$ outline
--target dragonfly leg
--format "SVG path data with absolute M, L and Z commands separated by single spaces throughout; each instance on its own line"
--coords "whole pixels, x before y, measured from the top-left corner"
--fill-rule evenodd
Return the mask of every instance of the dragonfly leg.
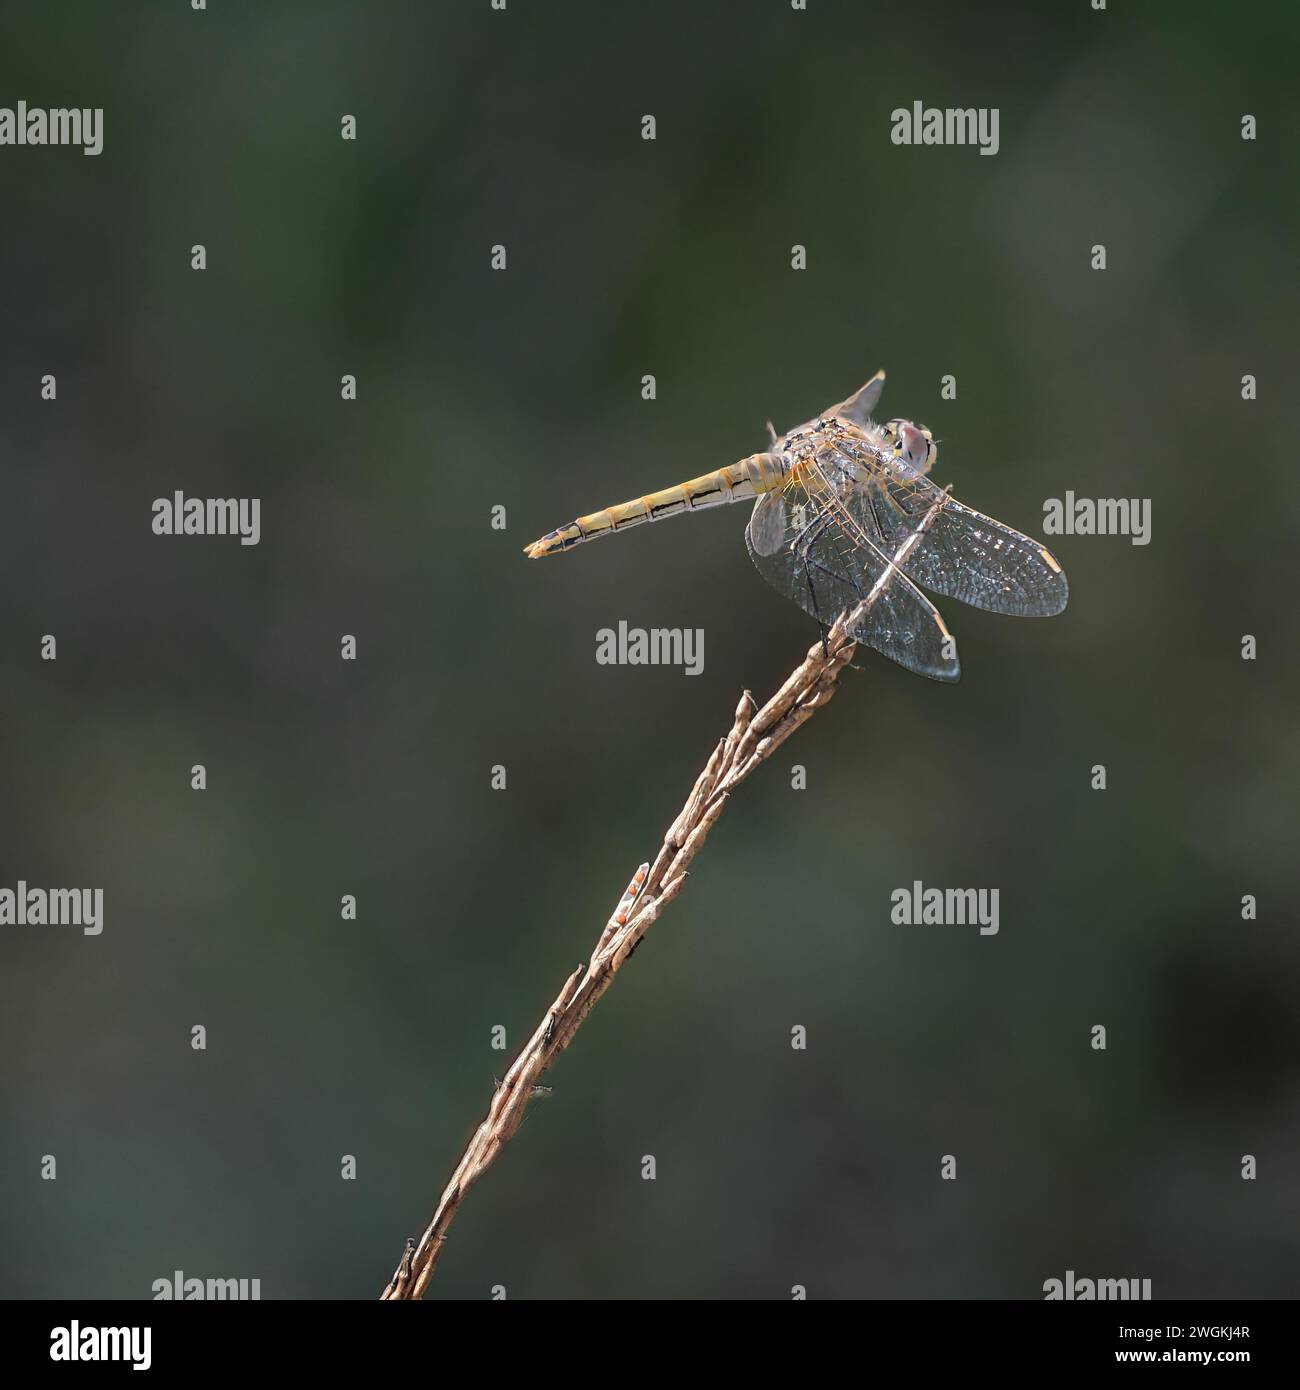
M 818 624 L 821 635 L 824 656 L 828 659 L 830 655 L 828 644 L 829 627 L 821 615 L 812 578 L 812 570 L 806 552 L 802 557 L 805 578 L 811 602 L 813 615 Z
M 813 582 L 809 558 L 809 553 L 812 543 L 827 525 L 827 518 L 823 515 L 806 527 L 792 545 L 792 553 L 798 556 L 802 564 L 812 606 L 812 613 L 819 626 L 821 634 L 824 655 L 828 660 L 830 655 L 828 644 L 829 626 L 821 615 Z
M 813 562 L 813 568 L 829 578 L 852 586 L 861 601 L 867 596 L 866 591 L 852 574 L 844 574 L 830 569 L 819 562 Z M 830 656 L 827 640 L 829 629 L 825 627 L 819 613 L 814 613 L 818 621 L 823 627 L 823 651 L 826 658 Z M 805 574 L 809 584 L 810 593 L 814 593 L 808 559 L 804 558 Z M 814 595 L 814 609 L 816 609 L 816 600 Z M 855 665 L 854 669 L 863 669 Z

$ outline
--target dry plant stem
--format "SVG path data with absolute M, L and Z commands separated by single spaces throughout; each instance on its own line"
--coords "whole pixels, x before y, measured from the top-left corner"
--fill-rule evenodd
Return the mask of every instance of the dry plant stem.
M 851 659 L 855 647 L 843 615 L 761 710 L 747 691 L 739 702 L 731 731 L 718 743 L 652 864 L 640 866 L 600 935 L 589 961 L 575 969 L 498 1086 L 486 1116 L 471 1138 L 418 1244 L 409 1242 L 397 1269 L 381 1296 L 385 1301 L 421 1299 L 435 1268 L 448 1228 L 471 1186 L 489 1167 L 518 1128 L 538 1082 L 555 1057 L 570 1044 L 578 1028 L 664 909 L 680 893 L 690 864 L 722 812 L 732 791 L 833 695 L 840 672 Z

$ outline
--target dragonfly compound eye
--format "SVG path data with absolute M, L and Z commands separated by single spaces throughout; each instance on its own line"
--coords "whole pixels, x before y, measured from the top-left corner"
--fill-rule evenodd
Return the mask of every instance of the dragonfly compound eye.
M 899 441 L 909 463 L 916 468 L 922 467 L 927 461 L 931 447 L 929 432 L 909 421 L 904 421 L 899 424 Z

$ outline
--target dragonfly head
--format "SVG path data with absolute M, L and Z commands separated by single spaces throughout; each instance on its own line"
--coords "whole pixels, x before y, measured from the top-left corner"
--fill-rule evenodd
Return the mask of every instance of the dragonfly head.
M 883 426 L 886 446 L 895 456 L 904 460 L 912 467 L 923 473 L 930 471 L 937 457 L 937 448 L 930 430 L 909 420 L 893 419 Z

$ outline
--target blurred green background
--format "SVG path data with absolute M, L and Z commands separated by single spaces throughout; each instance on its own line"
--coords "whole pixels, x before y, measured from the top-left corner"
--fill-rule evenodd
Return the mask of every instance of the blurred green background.
M 1296 940 L 1295 438 L 1297 10 L 1288 4 L 873 5 L 508 3 L 127 5 L 10 3 L 0 21 L 0 104 L 104 106 L 105 152 L 0 148 L 0 739 L 0 885 L 103 886 L 106 930 L 0 929 L 1 1293 L 141 1297 L 166 1274 L 261 1278 L 263 1297 L 375 1297 L 426 1218 L 493 1086 L 668 825 L 745 687 L 765 696 L 817 632 L 747 561 L 740 507 L 671 522 L 535 565 L 519 547 L 575 515 L 738 459 L 887 368 L 884 413 L 924 420 L 942 441 L 936 477 L 972 505 L 1040 535 L 1045 497 L 1150 497 L 1153 539 L 1055 537 L 1072 589 L 1064 616 L 1032 624 L 940 603 L 963 652 L 962 684 L 942 688 L 864 652 L 839 694 L 735 799 L 686 889 L 548 1078 L 554 1088 L 454 1223 L 430 1297 L 790 1297 L 1038 1298 L 1052 1276 L 1150 1277 L 1156 1297 L 1295 1295 L 1300 1264 L 1300 948 Z M 262 544 L 154 537 L 150 503 L 172 493 L 262 498 Z M 891 925 L 890 892 L 913 882 L 1001 889 L 1001 933 Z M 1001 152 L 892 146 L 889 112 L 912 103 L 1001 109 Z M 705 629 L 705 673 L 595 664 L 595 632 L 618 623 Z

